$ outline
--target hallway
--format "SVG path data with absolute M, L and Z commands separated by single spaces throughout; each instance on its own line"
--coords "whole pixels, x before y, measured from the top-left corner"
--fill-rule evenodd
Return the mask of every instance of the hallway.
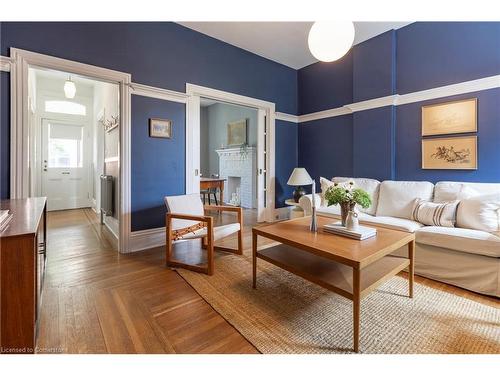
M 127 255 L 120 254 L 113 250 L 94 212 L 89 209 L 74 210 L 50 212 L 48 218 L 48 255 L 41 311 L 38 344 L 38 352 L 43 353 L 255 353 L 256 349 L 250 344 L 209 305 L 175 272 L 165 268 L 163 247 Z

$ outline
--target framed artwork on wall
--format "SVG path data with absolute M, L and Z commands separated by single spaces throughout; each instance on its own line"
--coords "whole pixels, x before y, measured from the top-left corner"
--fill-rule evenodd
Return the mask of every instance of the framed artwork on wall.
M 477 132 L 477 98 L 470 99 L 462 100 L 444 103 L 430 105 L 422 107 L 422 136 Z
M 172 121 L 167 119 L 149 118 L 149 136 L 157 138 L 166 138 L 170 139 L 172 136 Z
M 477 136 L 465 136 L 463 137 L 454 137 L 438 138 L 422 139 L 422 169 L 445 169 L 468 170 L 477 170 Z
M 244 119 L 232 122 L 227 124 L 227 142 L 228 146 L 240 146 L 247 143 L 247 119 Z

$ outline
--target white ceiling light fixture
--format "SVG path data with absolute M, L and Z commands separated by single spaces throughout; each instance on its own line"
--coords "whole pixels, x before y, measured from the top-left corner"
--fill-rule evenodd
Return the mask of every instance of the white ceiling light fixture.
M 75 83 L 71 80 L 71 76 L 69 76 L 69 77 L 65 82 L 64 87 L 65 97 L 69 99 L 73 99 L 75 96 L 76 92 L 76 88 Z
M 355 34 L 354 24 L 350 21 L 318 21 L 313 24 L 309 32 L 308 40 L 308 44 L 310 51 L 315 58 L 324 62 L 331 62 L 339 59 L 345 55 L 352 46 Z

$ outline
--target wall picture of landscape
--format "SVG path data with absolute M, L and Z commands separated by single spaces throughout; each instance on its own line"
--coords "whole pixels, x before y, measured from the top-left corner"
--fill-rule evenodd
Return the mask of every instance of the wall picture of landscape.
M 450 134 L 477 132 L 477 98 L 430 105 L 422 107 L 422 136 Z
M 458 169 L 473 170 L 477 169 L 477 136 L 468 136 L 464 137 L 454 137 L 440 138 L 422 139 L 422 169 Z

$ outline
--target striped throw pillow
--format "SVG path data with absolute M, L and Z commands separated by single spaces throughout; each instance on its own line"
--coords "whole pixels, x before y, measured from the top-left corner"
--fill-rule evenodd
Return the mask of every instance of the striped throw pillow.
M 415 199 L 415 200 L 412 212 L 412 219 L 425 225 L 433 226 L 454 227 L 456 222 L 456 217 L 457 207 L 460 201 L 459 200 L 447 202 L 438 203 L 426 201 L 419 198 Z

